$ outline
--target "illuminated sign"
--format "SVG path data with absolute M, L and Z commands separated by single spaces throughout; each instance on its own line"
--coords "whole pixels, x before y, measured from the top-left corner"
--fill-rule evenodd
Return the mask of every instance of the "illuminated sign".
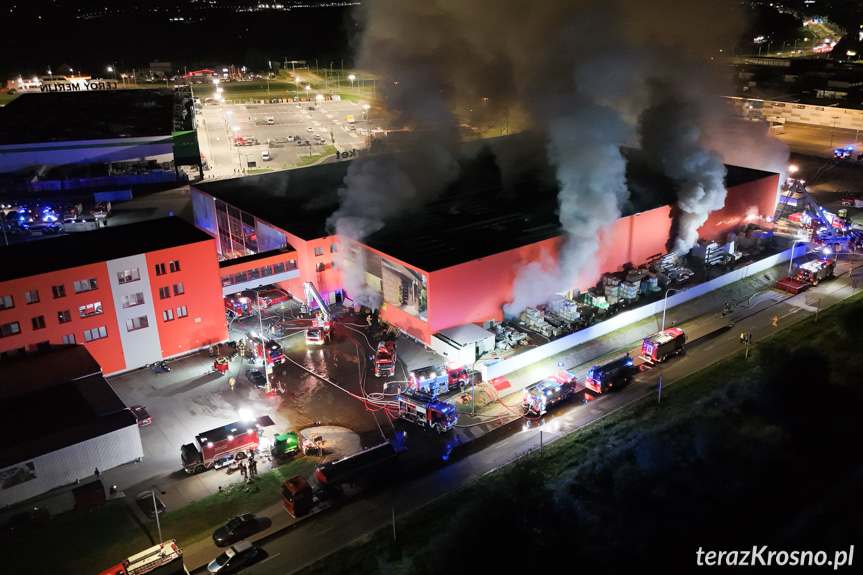
M 66 82 L 61 82 L 43 83 L 40 87 L 40 92 L 69 92 L 113 90 L 118 89 L 118 81 L 103 81 Z

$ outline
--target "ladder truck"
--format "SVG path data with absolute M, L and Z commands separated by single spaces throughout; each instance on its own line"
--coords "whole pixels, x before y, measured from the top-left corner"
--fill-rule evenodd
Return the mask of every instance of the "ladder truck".
M 183 551 L 177 544 L 175 540 L 170 540 L 149 548 L 126 559 L 119 564 L 103 572 L 99 575 L 189 575 L 182 558 Z
M 303 283 L 307 309 L 313 310 L 313 303 L 317 304 L 319 310 L 310 328 L 306 330 L 305 337 L 307 345 L 319 345 L 331 341 L 331 330 L 333 322 L 332 312 L 312 282 Z

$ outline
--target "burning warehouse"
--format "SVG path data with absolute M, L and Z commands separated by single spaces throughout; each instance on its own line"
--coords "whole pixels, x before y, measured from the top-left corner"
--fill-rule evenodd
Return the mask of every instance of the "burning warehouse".
M 630 195 L 620 214 L 583 241 L 597 245 L 571 283 L 563 288 L 546 282 L 549 272 L 566 265 L 564 252 L 573 241 L 561 224 L 559 188 L 552 171 L 541 163 L 505 162 L 511 149 L 531 144 L 530 136 L 520 135 L 461 144 L 452 155 L 452 169 L 442 192 L 430 200 L 415 183 L 399 175 L 392 163 L 413 163 L 411 169 L 420 174 L 423 162 L 435 163 L 440 159 L 415 154 L 400 158 L 371 156 L 365 159 L 372 166 L 341 162 L 245 178 L 198 184 L 191 189 L 197 226 L 218 238 L 220 254 L 250 255 L 288 247 L 296 251 L 298 275 L 280 286 L 302 294 L 301 282 L 312 281 L 331 302 L 344 297 L 380 310 L 381 317 L 420 341 L 429 344 L 433 333 L 469 322 L 487 326 L 504 320 L 505 310 L 517 315 L 526 307 L 544 303 L 557 292 L 583 291 L 597 284 L 603 274 L 641 267 L 653 256 L 674 250 L 681 218 L 674 183 L 652 171 L 649 158 L 630 157 L 626 177 Z M 697 231 L 698 237 L 721 244 L 751 223 L 769 230 L 780 174 L 726 165 L 724 206 L 711 212 Z M 358 178 L 363 169 L 371 190 L 362 198 L 365 204 L 349 206 L 344 183 Z M 393 193 L 403 192 L 410 188 L 413 202 L 394 202 L 403 208 L 398 213 L 386 206 Z

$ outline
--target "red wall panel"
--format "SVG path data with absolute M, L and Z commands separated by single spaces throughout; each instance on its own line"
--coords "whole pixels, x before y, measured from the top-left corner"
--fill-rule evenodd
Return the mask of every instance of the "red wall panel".
M 212 343 L 226 340 L 228 336 L 221 287 L 220 271 L 216 254 L 215 240 L 147 253 L 146 258 L 151 281 L 151 297 L 153 301 L 163 357 L 169 357 L 206 346 Z M 183 284 L 184 293 L 176 297 L 171 290 L 171 297 L 160 299 L 159 287 L 171 287 L 179 283 Z M 180 271 L 171 274 L 168 263 L 174 260 L 180 261 Z M 155 264 L 165 264 L 167 274 L 155 276 Z M 178 318 L 176 308 L 180 306 L 187 306 L 188 317 Z M 164 322 L 162 311 L 172 310 L 175 320 Z

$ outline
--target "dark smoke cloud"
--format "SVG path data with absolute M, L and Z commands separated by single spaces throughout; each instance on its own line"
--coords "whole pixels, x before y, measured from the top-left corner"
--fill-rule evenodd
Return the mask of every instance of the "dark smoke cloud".
M 358 50 L 360 66 L 378 75 L 380 92 L 405 127 L 416 128 L 438 127 L 443 134 L 476 108 L 507 123 L 511 131 L 529 129 L 537 134 L 559 185 L 559 219 L 565 233 L 557 261 L 527 262 L 519 272 L 507 313 L 515 314 L 526 306 L 542 303 L 553 293 L 589 285 L 596 279 L 595 260 L 602 230 L 619 217 L 628 197 L 621 146 L 641 144 L 668 176 L 679 184 L 682 215 L 675 247 L 681 250 L 695 241 L 695 231 L 709 212 L 722 206 L 724 197 L 722 157 L 718 148 L 723 139 L 704 132 L 730 122 L 718 97 L 717 61 L 711 60 L 735 44 L 742 22 L 726 4 L 708 0 L 579 0 L 431 0 L 423 1 L 368 0 L 361 9 L 364 30 Z M 450 143 L 440 136 L 429 144 L 442 160 L 421 168 L 421 178 L 408 163 L 365 165 L 358 161 L 346 180 L 342 206 L 332 219 L 332 226 L 358 240 L 383 224 L 384 220 L 440 193 L 454 176 L 454 158 L 444 153 Z M 501 145 L 498 159 L 505 188 L 509 185 L 513 149 Z M 370 202 L 387 205 L 381 212 L 369 209 Z

